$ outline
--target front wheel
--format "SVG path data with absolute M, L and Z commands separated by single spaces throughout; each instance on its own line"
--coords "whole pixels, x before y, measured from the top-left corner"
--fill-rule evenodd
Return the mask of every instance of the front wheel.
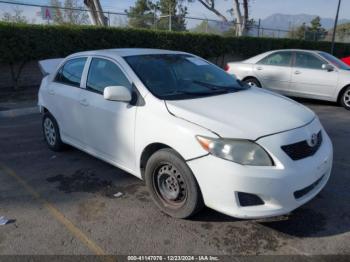
M 186 218 L 191 216 L 198 212 L 202 208 L 203 204 L 201 193 L 196 180 L 186 163 L 173 149 L 161 149 L 152 155 L 146 165 L 145 176 L 146 184 L 155 203 L 163 212 L 173 217 L 180 218 Z
M 260 89 L 261 85 L 260 82 L 256 79 L 254 78 L 248 78 L 243 81 L 243 82 L 252 87 L 259 87 Z
M 350 86 L 346 88 L 341 97 L 341 104 L 345 109 L 350 110 Z

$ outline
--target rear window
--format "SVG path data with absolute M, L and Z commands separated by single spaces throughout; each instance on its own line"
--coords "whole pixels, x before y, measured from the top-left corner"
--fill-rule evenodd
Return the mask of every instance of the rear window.
M 75 58 L 77 59 L 72 59 L 66 62 L 61 68 L 58 72 L 56 76 L 55 81 L 60 83 L 78 87 L 80 87 L 80 83 L 82 75 L 87 58 Z

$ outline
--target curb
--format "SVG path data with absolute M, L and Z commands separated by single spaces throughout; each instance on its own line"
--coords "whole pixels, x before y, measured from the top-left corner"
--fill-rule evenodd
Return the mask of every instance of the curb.
M 8 110 L 2 111 L 0 111 L 0 118 L 3 117 L 5 118 L 10 117 L 25 116 L 23 115 L 35 114 L 39 113 L 39 109 L 36 105 L 35 107 L 31 107 L 15 109 Z

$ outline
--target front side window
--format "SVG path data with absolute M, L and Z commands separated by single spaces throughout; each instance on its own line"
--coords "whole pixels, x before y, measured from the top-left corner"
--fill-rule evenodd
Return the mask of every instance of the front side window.
M 295 67 L 313 69 L 322 69 L 322 65 L 326 63 L 325 62 L 314 55 L 309 53 L 297 52 L 295 58 Z
M 56 76 L 55 81 L 65 84 L 74 86 L 79 87 L 80 87 L 80 83 L 82 75 L 87 58 L 75 58 L 77 59 L 72 59 L 66 62 L 61 68 L 58 72 Z
M 87 79 L 87 83 L 86 88 L 94 92 L 100 93 L 102 94 L 105 88 L 109 86 L 123 86 L 131 89 L 131 85 L 129 81 L 121 70 L 116 64 L 111 61 L 105 59 L 97 58 L 93 58 L 91 62 L 89 71 Z
M 151 54 L 149 55 L 140 55 L 125 57 L 126 61 L 153 95 L 161 99 L 170 100 L 195 98 L 198 97 L 214 95 L 231 92 L 234 92 L 248 88 L 240 83 L 233 77 L 221 69 L 199 58 L 183 54 Z
M 328 53 L 324 52 L 319 52 L 318 54 L 322 56 L 323 58 L 327 59 L 330 63 L 339 68 L 343 70 L 350 70 L 350 66 L 345 63 L 339 59 L 332 55 Z
M 279 66 L 290 66 L 291 64 L 292 53 L 290 52 L 278 52 L 269 55 L 258 62 L 258 64 L 268 65 Z

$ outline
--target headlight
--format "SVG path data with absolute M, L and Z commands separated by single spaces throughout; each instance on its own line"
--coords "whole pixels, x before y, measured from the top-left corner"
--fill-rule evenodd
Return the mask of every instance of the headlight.
M 262 147 L 257 144 L 253 142 L 248 140 L 234 139 L 212 138 L 200 136 L 196 136 L 198 141 L 204 149 L 214 156 L 235 162 L 243 165 L 262 166 L 273 166 L 274 164 L 271 158 L 268 154 Z

